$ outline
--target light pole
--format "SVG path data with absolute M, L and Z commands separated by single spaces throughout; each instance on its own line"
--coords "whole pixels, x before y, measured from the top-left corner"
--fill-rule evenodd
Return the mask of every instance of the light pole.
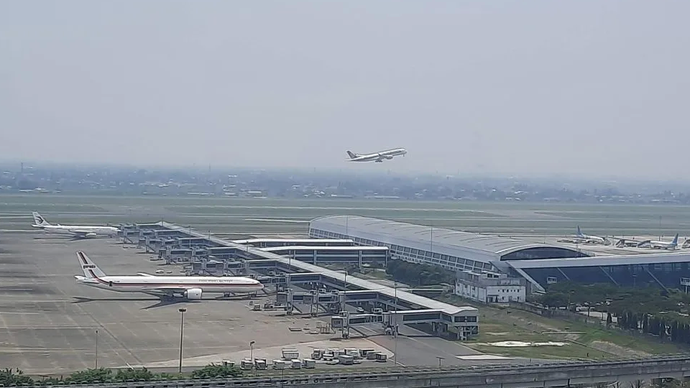
M 182 374 L 183 346 L 183 340 L 184 318 L 184 313 L 187 311 L 186 308 L 179 308 L 178 310 L 181 314 L 180 338 L 179 355 L 179 367 L 178 372 Z
M 253 347 L 255 343 L 255 341 L 251 341 L 249 344 L 250 348 L 250 359 L 253 365 L 254 362 L 253 355 Z
M 99 332 L 96 328 L 95 333 L 95 369 L 98 369 L 98 334 Z
M 397 349 L 398 326 L 397 305 L 398 301 L 397 296 L 397 281 L 394 281 L 394 318 L 395 316 L 394 322 L 395 324 L 393 328 L 394 338 L 394 357 L 395 365 L 399 365 L 399 359 Z

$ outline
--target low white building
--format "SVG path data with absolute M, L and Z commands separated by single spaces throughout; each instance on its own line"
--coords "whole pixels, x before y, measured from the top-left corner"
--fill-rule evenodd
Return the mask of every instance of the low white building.
M 488 272 L 479 273 L 471 271 L 466 270 L 457 272 L 455 288 L 455 294 L 478 302 L 487 303 L 525 302 L 526 294 L 526 281 L 522 278 L 509 278 L 507 275 Z

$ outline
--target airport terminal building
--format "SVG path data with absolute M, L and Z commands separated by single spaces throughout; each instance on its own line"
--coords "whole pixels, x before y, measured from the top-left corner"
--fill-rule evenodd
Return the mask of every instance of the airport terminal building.
M 365 217 L 344 215 L 323 217 L 312 220 L 309 227 L 309 236 L 313 238 L 352 239 L 357 245 L 388 246 L 390 258 L 440 266 L 454 271 L 478 274 L 503 274 L 513 278 L 523 278 L 530 291 L 543 291 L 549 284 L 566 281 L 586 283 L 610 283 L 622 286 L 654 286 L 664 288 L 686 288 L 690 286 L 690 253 L 657 253 L 630 255 L 593 256 L 579 250 L 565 246 L 545 244 L 501 236 L 479 234 Z
M 417 263 L 438 265 L 451 270 L 467 270 L 477 272 L 500 272 L 507 267 L 500 263 L 509 260 L 525 260 L 551 258 L 581 257 L 587 255 L 571 248 L 528 242 L 512 238 L 472 233 L 379 219 L 356 216 L 329 216 L 312 220 L 309 227 L 310 238 L 348 238 L 361 245 L 385 246 L 389 248 L 391 259 L 401 259 Z

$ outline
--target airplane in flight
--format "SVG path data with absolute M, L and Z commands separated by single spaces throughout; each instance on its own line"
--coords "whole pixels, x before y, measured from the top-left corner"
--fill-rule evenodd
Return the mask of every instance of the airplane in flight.
M 581 243 L 592 243 L 597 244 L 610 245 L 611 243 L 606 237 L 602 237 L 583 234 L 579 226 L 577 226 L 577 232 L 575 236 L 575 241 Z
M 398 148 L 394 149 L 386 150 L 374 153 L 368 154 L 357 154 L 350 151 L 346 151 L 350 158 L 349 161 L 356 162 L 368 162 L 372 161 L 377 162 L 382 162 L 385 160 L 389 160 L 396 156 L 404 156 L 407 154 L 407 150 L 403 148 Z
M 200 300 L 204 294 L 220 294 L 227 296 L 238 294 L 253 294 L 263 289 L 264 285 L 257 280 L 246 277 L 183 276 L 158 276 L 142 273 L 132 276 L 109 276 L 99 269 L 83 251 L 75 253 L 85 276 L 75 276 L 78 283 L 98 288 L 119 292 L 132 292 L 143 293 L 164 298 L 184 298 L 190 300 Z
M 657 241 L 648 240 L 641 243 L 637 246 L 644 247 L 648 247 L 654 249 L 658 249 L 675 250 L 678 246 L 678 242 L 679 234 L 677 233 L 674 238 L 671 242 Z
M 45 232 L 52 233 L 69 234 L 77 238 L 84 238 L 95 237 L 99 235 L 111 236 L 116 236 L 119 230 L 118 228 L 110 226 L 68 226 L 57 224 L 58 225 L 53 225 L 46 221 L 44 217 L 36 212 L 32 212 L 34 223 L 32 227 L 43 229 Z

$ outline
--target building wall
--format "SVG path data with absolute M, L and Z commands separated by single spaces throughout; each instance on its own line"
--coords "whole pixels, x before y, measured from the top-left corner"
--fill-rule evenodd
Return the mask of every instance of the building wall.
M 463 282 L 457 279 L 455 287 L 455 294 L 468 299 L 474 300 L 479 302 L 486 303 L 487 290 L 485 288 Z
M 497 303 L 520 302 L 525 302 L 526 296 L 526 286 L 488 286 L 486 291 L 487 295 L 487 302 L 490 303 L 496 302 Z
M 526 287 L 523 285 L 510 285 L 482 286 L 474 284 L 458 279 L 456 282 L 455 293 L 456 295 L 483 303 L 495 303 L 524 302 L 526 297 Z

